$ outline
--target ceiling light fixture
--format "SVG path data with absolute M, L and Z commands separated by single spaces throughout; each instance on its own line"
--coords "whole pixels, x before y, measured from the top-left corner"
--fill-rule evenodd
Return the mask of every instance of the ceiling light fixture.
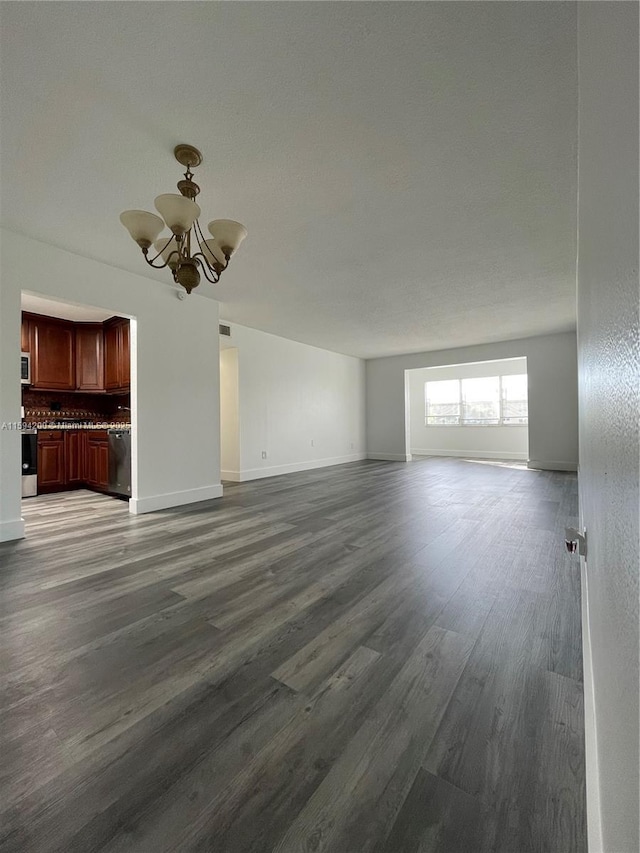
M 174 281 L 179 284 L 189 293 L 200 283 L 200 269 L 208 281 L 214 284 L 218 282 L 230 259 L 246 236 L 248 230 L 239 222 L 223 219 L 211 221 L 208 226 L 212 239 L 205 239 L 198 220 L 201 210 L 194 200 L 200 191 L 200 187 L 194 182 L 192 170 L 202 162 L 202 155 L 195 147 L 181 143 L 174 150 L 175 159 L 185 167 L 184 179 L 176 184 L 180 194 L 171 193 L 159 195 L 155 200 L 155 206 L 161 216 L 143 210 L 127 210 L 120 215 L 120 220 L 140 247 L 147 263 L 155 269 L 169 268 L 172 272 Z M 159 236 L 166 225 L 172 234 Z M 152 244 L 156 254 L 148 252 Z

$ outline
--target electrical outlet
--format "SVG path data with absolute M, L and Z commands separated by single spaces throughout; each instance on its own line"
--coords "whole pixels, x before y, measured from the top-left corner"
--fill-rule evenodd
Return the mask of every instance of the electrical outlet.
M 311 443 L 312 448 L 314 445 L 314 441 L 312 438 Z
M 350 447 L 353 451 L 354 448 L 354 444 L 355 443 L 351 442 Z
M 267 459 L 267 451 L 262 451 L 262 459 Z

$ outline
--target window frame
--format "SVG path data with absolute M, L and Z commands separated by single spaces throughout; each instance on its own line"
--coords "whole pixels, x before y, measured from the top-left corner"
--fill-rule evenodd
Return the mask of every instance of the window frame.
M 517 374 L 501 374 L 497 376 L 499 383 L 499 417 L 497 422 L 488 423 L 466 423 L 463 416 L 464 408 L 462 386 L 463 378 L 444 380 L 427 380 L 424 384 L 424 427 L 447 428 L 470 427 L 474 428 L 501 427 L 511 428 L 516 427 L 528 427 L 529 423 L 528 410 L 528 373 L 519 373 Z M 453 424 L 429 423 L 429 417 L 438 417 L 429 414 L 429 407 L 427 385 L 440 381 L 454 381 L 458 383 L 458 422 Z M 504 406 L 503 379 L 508 376 L 527 376 L 527 417 L 525 423 L 505 422 L 503 412 Z M 493 378 L 493 376 L 485 377 L 463 377 L 466 378 Z

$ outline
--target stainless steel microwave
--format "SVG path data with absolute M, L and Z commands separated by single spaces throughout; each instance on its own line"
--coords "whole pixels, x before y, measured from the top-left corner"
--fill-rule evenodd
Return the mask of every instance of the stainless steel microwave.
M 30 353 L 21 352 L 21 383 L 28 385 L 31 383 L 31 372 Z

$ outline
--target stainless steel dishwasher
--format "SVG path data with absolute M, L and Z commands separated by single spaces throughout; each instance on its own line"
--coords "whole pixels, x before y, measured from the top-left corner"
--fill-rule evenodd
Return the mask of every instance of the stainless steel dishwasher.
M 131 497 L 131 435 L 130 430 L 114 428 L 108 430 L 109 492 L 127 497 Z

